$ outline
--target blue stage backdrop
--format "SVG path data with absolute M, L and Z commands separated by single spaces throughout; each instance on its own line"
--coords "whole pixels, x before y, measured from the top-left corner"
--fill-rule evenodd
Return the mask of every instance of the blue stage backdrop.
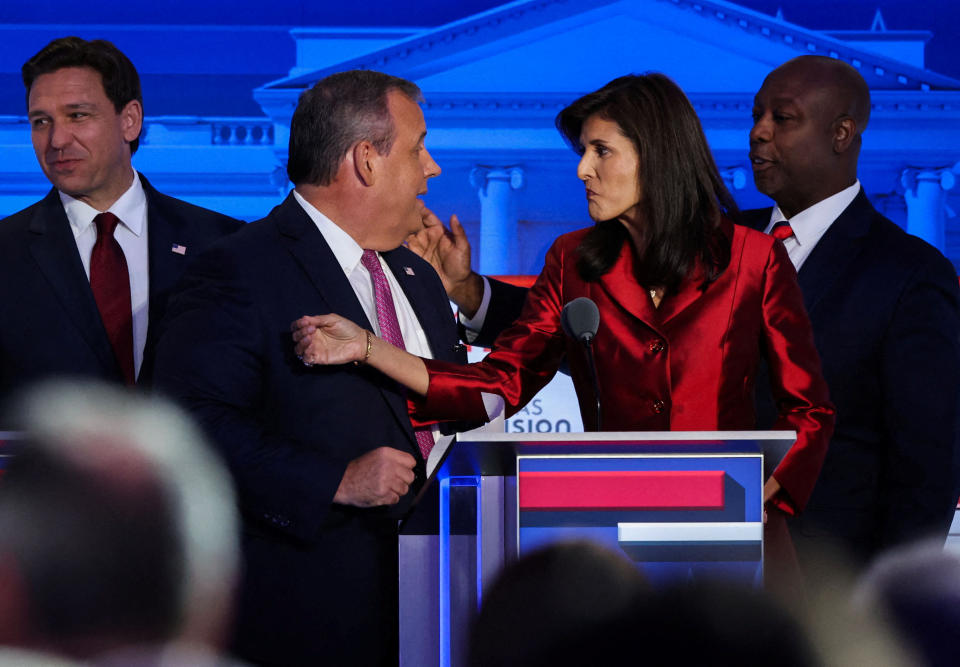
M 48 188 L 31 149 L 19 67 L 52 38 L 69 34 L 112 40 L 131 57 L 142 75 L 147 123 L 135 164 L 163 191 L 250 221 L 262 216 L 286 194 L 285 159 L 289 118 L 300 91 L 330 72 L 353 67 L 379 69 L 414 80 L 424 90 L 429 146 L 444 172 L 431 182 L 426 200 L 442 217 L 457 212 L 466 225 L 480 269 L 493 274 L 538 273 L 547 246 L 558 234 L 589 224 L 572 154 L 553 129 L 553 116 L 567 102 L 623 73 L 660 70 L 677 80 L 695 103 L 726 181 L 743 208 L 769 203 L 754 189 L 746 156 L 752 97 L 768 70 L 796 55 L 814 53 L 841 58 L 859 69 L 873 88 L 873 117 L 864 139 L 861 178 L 875 205 L 897 223 L 921 235 L 960 262 L 960 189 L 953 185 L 960 168 L 960 3 L 859 0 L 784 3 L 777 0 L 613 0 L 519 1 L 503 5 L 491 0 L 350 3 L 260 2 L 69 3 L 55 0 L 39 3 L 4 2 L 0 10 L 0 218 L 39 200 Z

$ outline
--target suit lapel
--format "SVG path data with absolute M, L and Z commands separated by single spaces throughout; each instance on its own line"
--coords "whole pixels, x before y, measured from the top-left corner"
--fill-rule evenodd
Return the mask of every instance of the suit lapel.
M 625 240 L 621 249 L 620 255 L 612 268 L 600 278 L 599 285 L 608 298 L 651 327 L 657 329 L 660 320 L 657 310 L 653 305 L 647 289 L 639 283 L 635 276 L 633 252 L 632 245 Z
M 279 207 L 278 226 L 282 241 L 331 311 L 347 318 L 364 328 L 373 328 L 333 252 L 316 226 L 291 193 Z M 376 383 L 382 396 L 407 434 L 413 450 L 418 451 L 403 393 L 387 380 Z
M 705 294 L 701 287 L 705 279 L 706 272 L 702 262 L 698 260 L 696 264 L 684 279 L 674 294 L 667 294 L 661 303 L 658 312 L 661 322 L 666 323 L 692 305 Z M 720 232 L 723 238 L 723 242 L 727 244 L 732 248 L 734 237 L 734 225 L 728 218 L 723 218 L 720 223 Z M 731 257 L 735 252 L 731 250 Z
M 609 297 L 618 303 L 629 312 L 662 334 L 659 328 L 696 302 L 704 294 L 700 288 L 705 274 L 702 264 L 698 262 L 674 293 L 665 295 L 659 307 L 655 307 L 646 287 L 639 284 L 635 276 L 632 246 L 629 242 L 624 242 L 619 258 L 610 271 L 601 277 L 600 284 Z M 728 238 L 732 233 L 732 223 L 724 222 L 727 227 L 723 230 Z
M 822 237 L 801 267 L 798 275 L 807 311 L 811 313 L 824 295 L 856 256 L 859 251 L 858 240 L 868 232 L 875 211 L 862 189 L 854 200 L 833 223 Z
M 453 311 L 447 305 L 446 301 L 438 300 L 436 291 L 431 294 L 428 281 L 422 276 L 416 275 L 414 268 L 421 271 L 432 270 L 424 265 L 414 266 L 409 252 L 404 249 L 397 249 L 383 254 L 384 258 L 404 292 L 414 311 L 425 333 L 435 359 L 450 360 L 449 349 L 452 344 L 441 337 L 442 333 L 454 319 Z M 444 324 L 444 318 L 450 321 Z
M 705 273 L 702 266 L 699 262 L 682 282 L 675 293 L 665 295 L 657 311 L 661 323 L 665 324 L 692 304 L 704 294 L 699 286 L 703 283 Z
M 107 373 L 120 377 L 120 373 L 79 255 L 68 220 L 57 192 L 54 188 L 47 196 L 29 224 L 29 250 L 53 289 L 71 321 L 77 326 L 83 338 L 93 351 Z
M 144 356 L 145 360 L 155 343 L 154 339 L 165 310 L 166 298 L 183 272 L 185 264 L 188 260 L 187 256 L 176 253 L 172 250 L 174 244 L 187 245 L 186 228 L 189 222 L 165 210 L 158 193 L 141 173 L 140 178 L 145 194 L 147 203 L 147 228 L 149 296 L 149 307 L 148 326 Z
M 371 328 L 371 324 L 368 319 L 338 261 L 322 235 L 308 215 L 291 195 L 279 206 L 278 229 L 282 241 L 315 288 L 329 306 L 331 312 L 342 315 L 362 327 Z

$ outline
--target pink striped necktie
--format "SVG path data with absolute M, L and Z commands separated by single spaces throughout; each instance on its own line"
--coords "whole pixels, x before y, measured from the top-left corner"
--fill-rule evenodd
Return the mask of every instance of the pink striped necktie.
M 398 320 L 390 287 L 376 252 L 372 250 L 364 250 L 361 261 L 370 274 L 372 279 L 377 315 L 381 338 L 398 348 L 406 349 Z M 414 429 L 417 443 L 425 461 L 435 442 L 432 432 L 429 428 Z

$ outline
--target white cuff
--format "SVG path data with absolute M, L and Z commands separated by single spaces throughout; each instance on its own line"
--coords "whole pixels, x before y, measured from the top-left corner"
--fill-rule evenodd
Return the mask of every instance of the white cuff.
M 488 280 L 486 276 L 481 275 L 483 282 L 483 294 L 480 306 L 472 318 L 466 318 L 462 311 L 459 312 L 459 321 L 464 326 L 467 342 L 471 343 L 478 337 L 479 333 L 483 326 L 488 309 L 491 296 L 491 288 Z

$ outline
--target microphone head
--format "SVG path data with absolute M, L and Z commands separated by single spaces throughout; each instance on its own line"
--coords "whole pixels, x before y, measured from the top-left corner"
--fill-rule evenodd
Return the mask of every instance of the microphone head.
M 592 300 L 586 297 L 579 297 L 567 303 L 563 308 L 561 316 L 561 321 L 565 332 L 575 339 L 585 343 L 591 342 L 598 330 L 600 318 L 598 307 Z

